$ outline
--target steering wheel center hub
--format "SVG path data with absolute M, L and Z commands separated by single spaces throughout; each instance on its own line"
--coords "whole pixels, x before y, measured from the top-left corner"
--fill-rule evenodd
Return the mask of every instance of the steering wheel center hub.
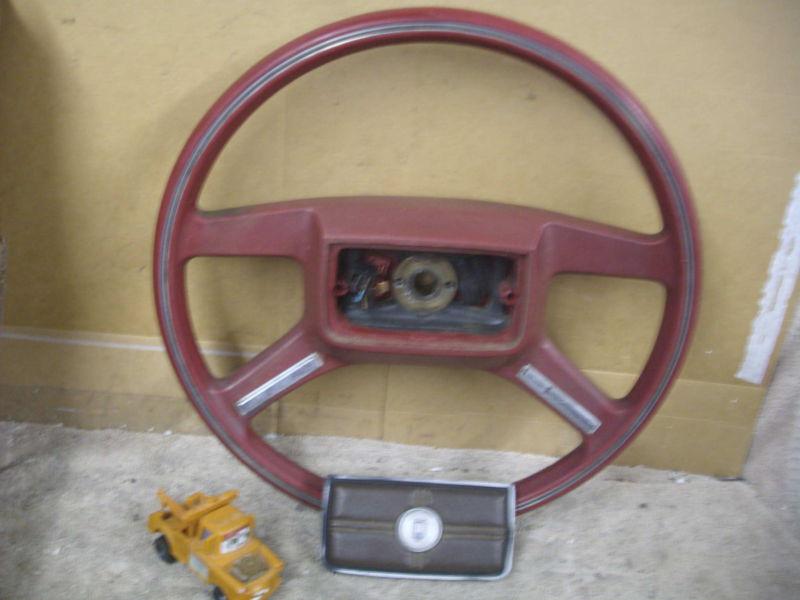
M 393 296 L 399 304 L 408 310 L 419 312 L 436 312 L 448 306 L 456 296 L 458 285 L 458 278 L 452 264 L 446 259 L 427 256 L 412 255 L 404 260 L 397 266 L 392 275 L 392 286 Z

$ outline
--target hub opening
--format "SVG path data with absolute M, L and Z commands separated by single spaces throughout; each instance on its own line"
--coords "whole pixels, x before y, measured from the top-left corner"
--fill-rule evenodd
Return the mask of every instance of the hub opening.
M 415 276 L 413 282 L 413 288 L 420 296 L 425 297 L 431 296 L 437 289 L 440 283 L 436 275 L 429 271 L 422 271 Z
M 367 249 L 344 249 L 339 254 L 336 283 L 333 291 L 338 309 L 350 323 L 372 328 L 489 334 L 500 332 L 508 326 L 513 308 L 512 293 L 516 284 L 516 265 L 514 259 L 502 256 Z

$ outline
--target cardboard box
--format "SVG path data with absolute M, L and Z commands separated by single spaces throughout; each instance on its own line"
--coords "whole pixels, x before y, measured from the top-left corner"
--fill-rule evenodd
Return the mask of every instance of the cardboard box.
M 204 432 L 178 387 L 158 337 L 151 291 L 152 235 L 163 185 L 184 140 L 211 102 L 255 60 L 298 35 L 339 18 L 392 6 L 390 1 L 183 3 L 31 0 L 0 3 L 0 231 L 8 245 L 5 321 L 0 338 L 0 417 L 90 426 Z M 723 475 L 739 475 L 769 378 L 793 286 L 792 224 L 782 229 L 800 153 L 800 5 L 732 2 L 679 3 L 611 1 L 596 5 L 575 1 L 531 3 L 474 1 L 440 3 L 498 13 L 553 33 L 597 60 L 620 78 L 654 114 L 680 158 L 694 192 L 704 245 L 704 296 L 695 340 L 681 378 L 654 421 L 620 461 Z M 510 58 L 475 49 L 442 45 L 408 45 L 353 55 L 305 76 L 272 99 L 238 132 L 214 169 L 201 203 L 214 208 L 310 196 L 384 193 L 475 198 L 539 206 L 642 231 L 657 232 L 661 222 L 643 174 L 617 132 L 587 100 L 547 73 Z M 359 436 L 443 446 L 501 448 L 549 454 L 563 453 L 577 442 L 576 436 L 531 397 L 490 375 L 460 370 L 377 365 L 337 371 L 297 391 L 258 419 L 262 431 Z M 548 322 L 553 339 L 604 389 L 620 394 L 630 386 L 650 349 L 664 300 L 658 286 L 642 282 L 570 276 L 560 278 L 549 295 Z M 283 260 L 203 259 L 190 267 L 189 282 L 196 329 L 219 373 L 281 336 L 302 314 L 302 294 L 298 267 Z M 737 379 L 736 373 L 757 381 L 762 365 L 767 374 L 757 385 Z

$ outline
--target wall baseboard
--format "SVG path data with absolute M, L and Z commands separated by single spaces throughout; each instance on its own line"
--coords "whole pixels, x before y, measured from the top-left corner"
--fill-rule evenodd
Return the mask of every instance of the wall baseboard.
M 464 371 L 464 389 L 435 391 L 440 371 L 425 367 L 363 365 L 336 371 L 299 389 L 258 417 L 256 423 L 259 432 L 299 435 L 338 435 L 444 447 L 500 449 L 559 456 L 573 447 L 578 438 L 547 409 L 487 374 Z M 125 428 L 138 431 L 169 431 L 200 434 L 208 431 L 183 395 L 159 338 L 9 328 L 0 333 L 0 419 L 63 424 L 83 428 Z M 687 471 L 728 477 L 741 475 L 764 391 L 761 387 L 680 379 L 663 407 L 640 437 L 620 457 L 617 463 Z M 202 344 L 208 361 L 217 363 L 252 355 L 254 348 L 239 350 L 217 344 Z M 606 389 L 625 389 L 633 380 L 633 374 L 594 372 L 588 374 Z

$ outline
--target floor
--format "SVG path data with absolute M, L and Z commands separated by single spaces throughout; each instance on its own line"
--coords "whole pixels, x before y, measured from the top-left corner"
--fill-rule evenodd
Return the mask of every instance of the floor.
M 257 533 L 286 561 L 285 581 L 275 599 L 479 599 L 550 598 L 669 599 L 788 599 L 800 597 L 800 541 L 748 483 L 638 468 L 613 467 L 564 498 L 519 519 L 514 571 L 504 581 L 455 583 L 386 580 L 330 574 L 318 562 L 320 515 L 279 495 L 244 468 L 212 437 L 132 433 L 118 430 L 82 431 L 52 426 L 0 422 L 0 599 L 135 598 L 206 599 L 210 591 L 182 565 L 166 565 L 156 558 L 146 526 L 147 514 L 157 508 L 154 491 L 161 486 L 178 497 L 200 489 L 214 493 L 229 488 L 240 489 L 239 505 L 258 517 Z M 507 480 L 543 465 L 543 458 L 511 453 L 433 449 L 333 438 L 281 438 L 272 441 L 318 471 L 444 478 Z

